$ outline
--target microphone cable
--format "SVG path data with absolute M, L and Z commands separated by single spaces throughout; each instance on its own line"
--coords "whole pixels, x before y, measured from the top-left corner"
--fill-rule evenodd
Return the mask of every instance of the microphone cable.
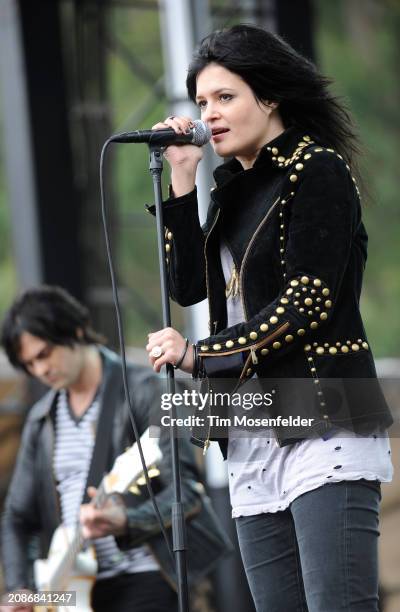
M 132 427 L 138 448 L 148 491 L 160 528 L 165 540 L 174 568 L 176 565 L 175 557 L 171 547 L 170 541 L 153 492 L 140 440 L 140 436 L 137 427 L 134 416 L 127 378 L 127 374 L 124 333 L 120 305 L 112 253 L 111 243 L 108 228 L 107 212 L 105 203 L 104 184 L 104 175 L 103 171 L 105 154 L 108 147 L 111 143 L 115 141 L 115 137 L 111 136 L 103 145 L 100 158 L 100 180 L 101 210 L 103 227 L 106 245 L 106 251 L 111 280 L 113 299 L 115 308 L 122 365 L 123 385 L 126 399 L 129 409 L 129 415 Z

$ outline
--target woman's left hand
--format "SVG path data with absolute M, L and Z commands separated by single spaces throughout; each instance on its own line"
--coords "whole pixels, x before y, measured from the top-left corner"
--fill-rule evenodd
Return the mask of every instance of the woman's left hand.
M 174 365 L 180 361 L 185 350 L 186 344 L 186 339 L 178 332 L 172 328 L 165 328 L 156 332 L 148 334 L 148 342 L 146 349 L 149 355 L 149 360 L 153 368 L 156 372 L 160 372 L 161 367 L 168 363 Z M 193 371 L 193 346 L 189 343 L 185 356 L 179 368 L 181 370 L 190 373 Z

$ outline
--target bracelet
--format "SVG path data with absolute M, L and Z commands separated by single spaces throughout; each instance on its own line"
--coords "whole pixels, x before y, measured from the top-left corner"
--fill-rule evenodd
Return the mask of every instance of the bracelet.
M 174 369 L 179 369 L 186 355 L 189 343 L 189 342 L 188 338 L 185 338 L 185 347 L 183 352 L 179 360 L 173 365 Z
M 192 379 L 196 379 L 198 378 L 199 368 L 199 362 L 197 345 L 193 343 L 192 348 L 193 346 L 193 362 Z

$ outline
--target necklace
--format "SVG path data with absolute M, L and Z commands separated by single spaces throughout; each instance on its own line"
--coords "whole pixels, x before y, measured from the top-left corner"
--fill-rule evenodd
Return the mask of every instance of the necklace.
M 226 284 L 225 293 L 226 299 L 233 298 L 237 297 L 237 296 L 239 292 L 239 275 L 236 269 L 235 265 L 233 265 L 231 275 L 229 280 Z

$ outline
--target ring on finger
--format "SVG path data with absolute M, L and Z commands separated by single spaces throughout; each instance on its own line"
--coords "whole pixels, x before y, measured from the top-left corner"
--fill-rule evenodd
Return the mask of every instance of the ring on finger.
M 154 358 L 158 359 L 160 357 L 164 354 L 164 351 L 160 345 L 155 345 L 151 351 L 150 354 L 151 357 Z

